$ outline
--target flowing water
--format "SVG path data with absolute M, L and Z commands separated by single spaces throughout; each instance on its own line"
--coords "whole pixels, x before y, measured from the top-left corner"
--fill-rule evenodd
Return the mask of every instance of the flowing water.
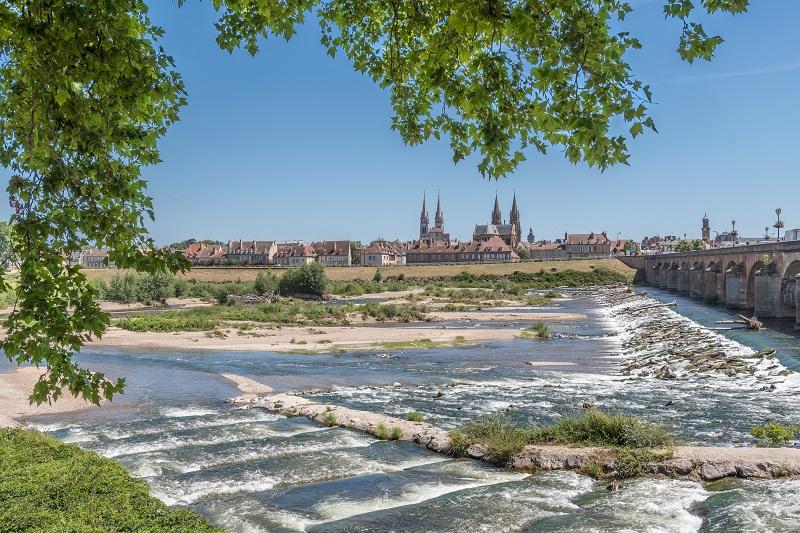
M 678 297 L 678 309 L 644 312 L 578 295 L 553 305 L 559 310 L 586 314 L 586 320 L 551 323 L 556 338 L 546 341 L 524 340 L 442 349 L 368 352 L 315 356 L 238 352 L 131 350 L 87 350 L 80 363 L 128 378 L 128 390 L 112 407 L 79 413 L 30 418 L 28 424 L 61 439 L 119 461 L 135 476 L 148 481 L 154 494 L 168 504 L 190 507 L 230 531 L 416 531 L 420 532 L 581 531 L 797 531 L 800 523 L 800 480 L 754 481 L 729 480 L 706 486 L 688 481 L 641 479 L 627 481 L 619 493 L 608 493 L 603 483 L 569 472 L 523 474 L 441 456 L 409 443 L 380 441 L 350 430 L 322 427 L 303 418 L 289 418 L 255 409 L 237 409 L 222 401 L 238 392 L 219 372 L 245 375 L 281 390 L 298 390 L 317 400 L 402 416 L 413 409 L 435 424 L 450 428 L 484 415 L 498 413 L 529 423 L 543 423 L 581 411 L 587 402 L 609 411 L 623 411 L 666 426 L 687 442 L 720 445 L 750 445 L 749 427 L 772 419 L 800 423 L 800 384 L 785 368 L 800 369 L 800 339 L 780 330 L 714 332 L 708 329 L 729 313 Z M 623 375 L 620 363 L 659 351 L 658 343 L 632 349 L 636 342 L 666 327 L 753 364 L 754 372 L 732 375 L 716 372 L 681 374 L 678 379 L 663 380 L 638 372 Z M 753 353 L 769 346 L 777 350 L 777 359 L 758 359 Z M 651 296 L 664 302 L 676 296 L 651 290 Z M 503 326 L 520 328 L 530 323 L 508 322 Z M 554 309 L 527 309 L 533 321 L 537 312 Z M 469 327 L 488 327 L 478 320 Z

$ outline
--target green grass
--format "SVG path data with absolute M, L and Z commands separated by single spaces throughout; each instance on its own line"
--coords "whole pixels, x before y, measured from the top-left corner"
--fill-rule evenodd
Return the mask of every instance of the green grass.
M 322 423 L 327 426 L 330 427 L 337 425 L 337 421 L 336 417 L 333 413 L 329 412 L 326 412 L 322 419 Z
M 407 421 L 418 422 L 423 422 L 424 418 L 422 414 L 420 412 L 416 411 L 411 411 L 413 412 L 408 413 L 406 417 Z
M 615 456 L 619 477 L 628 477 L 639 474 L 643 465 L 649 462 L 661 459 L 672 452 L 668 449 L 674 444 L 674 440 L 664 428 L 621 414 L 607 414 L 594 408 L 581 415 L 565 417 L 552 425 L 544 427 L 522 427 L 504 418 L 496 416 L 484 418 L 467 424 L 449 432 L 453 453 L 461 455 L 472 443 L 486 446 L 488 455 L 503 463 L 507 462 L 522 451 L 525 446 L 532 444 L 603 447 L 610 449 Z
M 115 321 L 114 325 L 132 331 L 174 332 L 179 331 L 210 331 L 229 322 L 245 322 L 290 325 L 318 326 L 323 325 L 348 325 L 352 316 L 360 314 L 363 319 L 372 318 L 381 322 L 385 321 L 404 322 L 429 320 L 424 307 L 410 304 L 391 304 L 381 305 L 374 303 L 359 305 L 350 304 L 340 305 L 328 305 L 316 302 L 293 301 L 252 305 L 219 305 L 182 310 L 168 311 L 159 314 L 135 313 Z M 235 324 L 236 328 L 252 327 Z
M 551 335 L 549 327 L 541 323 L 537 323 L 523 330 L 520 335 L 520 338 L 527 339 L 548 339 Z
M 149 494 L 146 483 L 132 478 L 122 466 L 113 461 L 30 430 L 2 429 L 0 433 L 0 530 L 11 533 L 35 531 L 44 532 L 138 532 L 158 533 L 223 531 L 211 526 L 200 516 L 190 510 L 168 507 Z
M 402 436 L 402 430 L 398 427 L 387 428 L 384 424 L 379 424 L 376 429 L 375 433 L 376 437 L 382 440 L 399 440 Z

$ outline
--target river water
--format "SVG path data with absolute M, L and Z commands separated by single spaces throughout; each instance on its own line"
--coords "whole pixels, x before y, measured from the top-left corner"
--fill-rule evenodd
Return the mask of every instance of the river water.
M 800 423 L 800 383 L 787 369 L 800 369 L 800 340 L 790 332 L 772 328 L 760 332 L 708 330 L 730 313 L 649 288 L 650 296 L 660 301 L 679 300 L 677 310 L 659 309 L 649 324 L 640 313 L 580 294 L 547 308 L 526 309 L 533 321 L 537 312 L 555 310 L 584 313 L 586 320 L 551 323 L 556 338 L 546 341 L 524 340 L 442 349 L 348 353 L 340 355 L 284 355 L 272 353 L 86 349 L 80 364 L 127 377 L 127 393 L 107 409 L 30 418 L 29 426 L 119 461 L 166 503 L 190 507 L 230 531 L 400 531 L 407 532 L 599 531 L 798 531 L 800 520 L 800 480 L 752 481 L 731 480 L 705 486 L 687 481 L 640 479 L 624 482 L 620 493 L 608 493 L 603 483 L 570 472 L 524 474 L 440 456 L 409 443 L 379 441 L 346 429 L 321 427 L 303 418 L 289 418 L 255 409 L 237 409 L 223 401 L 238 392 L 219 372 L 245 375 L 281 390 L 299 390 L 317 400 L 402 416 L 415 409 L 428 421 L 448 428 L 487 414 L 499 414 L 530 423 L 545 423 L 581 411 L 587 402 L 609 411 L 621 411 L 664 425 L 686 442 L 719 445 L 750 445 L 749 427 L 771 419 Z M 753 372 L 731 376 L 718 372 L 680 375 L 670 380 L 620 372 L 621 363 L 641 355 L 630 344 L 655 329 L 668 327 L 746 359 L 767 346 L 777 350 L 775 359 L 753 359 Z M 520 328 L 530 323 L 508 322 L 504 326 Z M 479 321 L 469 327 L 488 327 Z

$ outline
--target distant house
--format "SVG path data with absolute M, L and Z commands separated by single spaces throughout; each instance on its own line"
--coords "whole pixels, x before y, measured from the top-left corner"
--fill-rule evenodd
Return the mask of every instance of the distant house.
M 277 250 L 274 257 L 274 264 L 282 266 L 297 266 L 312 263 L 316 261 L 317 256 L 316 252 L 312 246 L 301 241 L 295 241 L 293 242 L 277 244 Z
M 225 259 L 229 262 L 254 265 L 268 265 L 273 263 L 273 259 L 277 251 L 277 247 L 274 241 L 265 241 L 251 240 L 247 241 L 239 240 L 228 241 Z
M 346 240 L 328 241 L 316 242 L 311 244 L 316 254 L 316 261 L 326 266 L 351 266 L 352 264 L 350 241 Z
M 790 230 L 786 230 L 784 240 L 789 241 L 795 241 L 800 240 L 800 229 L 794 229 Z
M 416 241 L 407 250 L 407 264 L 440 263 L 470 263 L 489 262 L 496 263 L 518 261 L 519 257 L 510 246 L 498 236 L 494 236 L 485 241 L 458 242 L 447 244 L 428 244 L 423 241 Z
M 91 269 L 102 268 L 116 268 L 116 265 L 112 261 L 108 261 L 108 249 L 104 248 L 90 248 L 80 252 L 78 259 L 78 264 L 83 268 Z
M 551 260 L 566 259 L 566 254 L 565 245 L 562 243 L 554 243 L 550 241 L 540 241 L 535 243 L 520 242 L 518 246 L 527 250 L 529 259 L 534 260 Z
M 629 239 L 623 239 L 621 240 L 616 240 L 611 242 L 611 255 L 613 256 L 628 255 L 625 248 L 636 250 L 636 244 L 633 240 Z
M 600 258 L 609 257 L 611 253 L 611 243 L 605 232 L 592 233 L 586 234 L 573 234 L 565 233 L 564 241 L 564 245 L 567 258 Z
M 189 245 L 183 253 L 188 260 L 194 265 L 214 265 L 222 263 L 225 260 L 227 249 L 220 244 L 209 244 L 196 242 Z
M 377 267 L 386 266 L 401 266 L 406 264 L 406 250 L 404 245 L 398 241 L 392 242 L 376 241 L 361 249 L 361 265 Z

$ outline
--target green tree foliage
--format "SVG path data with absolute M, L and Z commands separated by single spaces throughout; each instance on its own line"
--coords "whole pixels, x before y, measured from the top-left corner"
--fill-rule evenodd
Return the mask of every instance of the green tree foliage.
M 702 240 L 697 239 L 693 240 L 685 240 L 678 243 L 675 248 L 675 252 L 687 252 L 700 250 L 704 250 L 704 244 Z
M 361 249 L 363 248 L 363 244 L 359 241 L 350 241 L 350 245 L 351 259 L 352 265 L 361 265 Z
M 293 295 L 304 294 L 317 296 L 321 296 L 324 294 L 327 282 L 327 278 L 324 267 L 318 263 L 310 263 L 297 268 L 287 270 L 280 279 L 278 285 L 278 292 L 283 295 Z
M 118 266 L 146 272 L 177 271 L 189 267 L 182 255 L 156 249 L 144 225 L 155 214 L 139 169 L 159 162 L 157 141 L 177 119 L 185 89 L 169 55 L 157 44 L 163 32 L 149 21 L 145 0 L 10 0 L 0 3 L 0 164 L 11 172 L 8 189 L 13 210 L 11 240 L 19 271 L 17 307 L 5 322 L 7 335 L 1 347 L 10 360 L 48 366 L 30 398 L 36 403 L 59 398 L 63 389 L 94 402 L 123 390 L 124 383 L 78 366 L 72 358 L 86 340 L 101 336 L 110 321 L 95 303 L 96 290 L 77 267 L 64 265 L 63 256 L 89 246 L 108 247 L 110 260 Z M 446 136 L 456 162 L 476 153 L 481 174 L 498 178 L 514 171 L 529 149 L 545 153 L 551 146 L 563 151 L 569 160 L 601 167 L 628 162 L 627 140 L 655 126 L 647 111 L 651 90 L 634 76 L 625 54 L 641 46 L 635 36 L 610 29 L 633 9 L 625 0 L 495 0 L 485 1 L 367 2 L 351 0 L 211 0 L 218 13 L 218 44 L 228 52 L 241 47 L 255 54 L 261 38 L 279 36 L 289 40 L 310 13 L 321 23 L 322 44 L 331 56 L 343 52 L 357 70 L 388 91 L 394 112 L 391 125 L 409 145 Z M 685 60 L 709 59 L 722 38 L 706 35 L 696 17 L 717 12 L 740 13 L 748 8 L 748 0 L 703 0 L 698 7 L 689 0 L 666 0 L 665 15 L 684 22 L 678 51 Z M 3 277 L 0 292 L 9 289 Z
M 623 253 L 630 256 L 633 255 L 637 255 L 640 253 L 641 249 L 640 245 L 634 241 L 628 240 L 623 248 Z

